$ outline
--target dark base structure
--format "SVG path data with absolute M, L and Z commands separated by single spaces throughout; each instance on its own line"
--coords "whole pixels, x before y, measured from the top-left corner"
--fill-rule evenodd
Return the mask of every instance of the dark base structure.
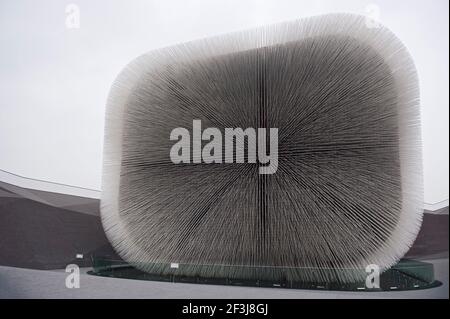
M 178 274 L 184 265 L 157 265 L 168 269 L 164 274 L 153 274 L 142 272 L 124 261 L 93 257 L 93 270 L 87 273 L 93 275 L 117 278 L 143 280 L 183 283 L 190 283 L 220 285 L 265 287 L 322 290 L 347 291 L 399 291 L 425 289 L 437 287 L 441 285 L 440 281 L 435 280 L 433 264 L 425 262 L 405 259 L 401 260 L 398 264 L 381 274 L 379 288 L 367 288 L 364 280 L 358 282 L 348 283 L 344 283 L 336 281 L 323 283 L 310 281 L 304 282 L 289 280 L 290 274 L 294 271 L 300 271 L 309 273 L 313 273 L 319 271 L 323 272 L 323 269 L 316 269 L 268 268 L 246 267 L 246 270 L 239 269 L 244 275 L 242 279 L 238 278 L 208 278 L 199 276 L 193 277 L 189 277 Z M 261 280 L 255 279 L 251 280 L 243 278 L 248 278 L 248 274 L 261 275 L 265 278 L 270 274 L 278 279 L 276 280 Z M 363 273 L 365 270 L 335 269 L 330 269 L 329 272 L 337 272 L 346 273 L 350 272 Z M 204 266 L 210 268 L 215 266 Z

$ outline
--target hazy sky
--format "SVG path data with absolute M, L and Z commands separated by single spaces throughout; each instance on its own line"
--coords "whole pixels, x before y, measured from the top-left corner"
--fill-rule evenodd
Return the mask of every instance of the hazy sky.
M 410 50 L 419 72 L 422 104 L 424 151 L 425 202 L 432 203 L 449 198 L 449 160 L 448 119 L 449 115 L 448 66 L 448 0 L 400 1 L 334 1 L 298 1 L 293 0 L 253 1 L 240 0 L 232 1 L 66 1 L 0 1 L 0 168 L 25 176 L 100 190 L 105 101 L 111 84 L 118 72 L 133 58 L 152 49 L 195 39 L 266 24 L 333 12 L 350 12 L 364 14 L 374 3 L 380 10 L 380 21 L 394 31 Z M 66 5 L 75 3 L 80 10 L 80 28 L 66 28 Z

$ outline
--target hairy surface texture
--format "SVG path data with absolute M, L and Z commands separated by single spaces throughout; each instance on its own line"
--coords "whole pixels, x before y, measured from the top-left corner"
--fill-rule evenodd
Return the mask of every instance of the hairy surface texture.
M 122 257 L 143 270 L 155 273 L 166 273 L 171 263 L 180 263 L 179 271 L 184 275 L 214 277 L 307 280 L 323 281 L 334 280 L 350 281 L 360 279 L 367 265 L 376 264 L 385 269 L 397 262 L 414 242 L 422 221 L 422 179 L 418 80 L 413 62 L 402 43 L 385 27 L 367 28 L 364 17 L 344 14 L 336 14 L 310 18 L 192 42 L 150 52 L 131 62 L 118 77 L 113 86 L 107 103 L 102 201 L 101 211 L 104 228 L 109 239 Z M 203 127 L 230 128 L 279 128 L 278 171 L 271 175 L 259 175 L 259 164 L 173 164 L 168 154 L 174 142 L 169 140 L 171 130 L 177 127 L 192 128 L 192 119 L 201 119 Z

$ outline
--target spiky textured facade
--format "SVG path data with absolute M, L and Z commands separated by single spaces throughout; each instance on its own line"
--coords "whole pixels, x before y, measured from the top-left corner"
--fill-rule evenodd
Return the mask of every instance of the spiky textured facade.
M 403 44 L 385 27 L 369 28 L 364 17 L 346 14 L 332 14 L 187 43 L 150 52 L 132 61 L 114 81 L 107 104 L 101 213 L 106 234 L 119 254 L 127 261 L 148 272 L 162 274 L 170 271 L 170 263 L 180 263 L 179 273 L 192 276 L 239 278 L 279 279 L 327 281 L 332 280 L 351 281 L 360 279 L 367 264 L 378 264 L 383 270 L 397 262 L 407 251 L 415 239 L 422 221 L 422 178 L 418 79 L 412 60 Z M 205 127 L 279 128 L 278 171 L 271 175 L 259 175 L 257 164 L 173 164 L 168 155 L 173 142 L 169 140 L 171 129 L 178 127 L 191 128 L 193 119 L 200 119 Z

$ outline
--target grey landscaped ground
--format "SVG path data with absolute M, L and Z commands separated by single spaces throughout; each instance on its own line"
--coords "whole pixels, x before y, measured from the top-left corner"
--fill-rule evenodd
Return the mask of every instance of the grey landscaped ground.
M 449 292 L 448 279 L 449 275 L 448 248 L 448 206 L 439 211 L 425 214 L 422 228 L 413 246 L 405 258 L 432 262 L 435 267 L 435 278 L 444 284 L 431 289 L 412 291 L 372 292 L 345 292 L 252 287 L 244 287 L 146 281 L 99 277 L 87 274 L 88 268 L 82 268 L 80 288 L 68 289 L 65 285 L 67 274 L 63 269 L 67 264 L 76 263 L 81 266 L 90 266 L 90 257 L 95 256 L 110 256 L 114 259 L 121 258 L 116 255 L 105 237 L 98 214 L 98 200 L 30 190 L 0 182 L 0 298 L 187 298 L 191 299 L 200 298 L 448 298 Z M 74 258 L 78 254 L 83 254 L 83 259 Z

